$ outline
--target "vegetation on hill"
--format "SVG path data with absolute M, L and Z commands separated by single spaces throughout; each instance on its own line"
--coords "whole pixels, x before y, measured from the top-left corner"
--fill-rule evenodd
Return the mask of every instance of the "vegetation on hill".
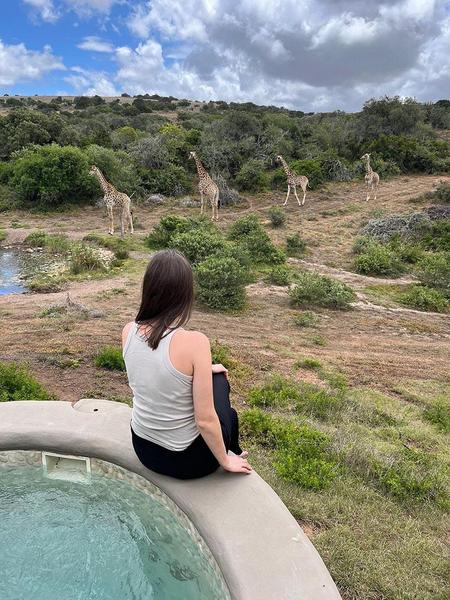
M 372 152 L 372 166 L 383 177 L 404 172 L 439 173 L 450 169 L 450 142 L 440 139 L 435 130 L 450 128 L 450 101 L 443 100 L 432 104 L 421 104 L 412 99 L 388 98 L 367 101 L 360 113 L 349 114 L 341 112 L 309 114 L 282 108 L 222 102 L 198 103 L 156 96 L 143 95 L 106 101 L 99 97 L 53 98 L 49 103 L 36 98 L 0 98 L 0 184 L 6 188 L 0 195 L 1 204 L 9 206 L 15 200 L 28 205 L 53 206 L 68 202 L 91 202 L 101 194 L 97 184 L 88 175 L 88 165 L 94 162 L 117 187 L 140 198 L 152 193 L 179 195 L 191 192 L 196 167 L 186 159 L 190 150 L 196 150 L 209 170 L 220 182 L 245 193 L 267 191 L 285 186 L 285 174 L 274 161 L 276 154 L 283 154 L 293 171 L 308 176 L 311 189 L 329 180 L 346 181 L 364 175 L 360 157 L 365 152 Z

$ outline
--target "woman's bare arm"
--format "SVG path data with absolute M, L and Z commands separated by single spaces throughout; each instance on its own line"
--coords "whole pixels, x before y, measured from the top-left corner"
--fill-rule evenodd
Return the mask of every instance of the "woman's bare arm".
M 236 456 L 229 456 L 226 451 L 219 420 L 214 407 L 213 397 L 210 343 L 206 336 L 198 332 L 190 332 L 191 339 L 194 350 L 193 365 L 194 369 L 193 382 L 193 396 L 195 417 L 198 429 L 213 454 L 224 469 L 235 472 L 250 473 L 251 468 L 246 459 Z

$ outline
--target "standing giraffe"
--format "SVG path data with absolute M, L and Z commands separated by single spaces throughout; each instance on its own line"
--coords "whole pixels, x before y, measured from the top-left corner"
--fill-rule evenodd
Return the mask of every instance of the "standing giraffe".
M 370 162 L 370 154 L 366 152 L 361 158 L 365 165 L 366 174 L 365 179 L 367 186 L 367 192 L 366 201 L 368 201 L 372 190 L 374 193 L 374 200 L 378 199 L 377 198 L 377 189 L 379 184 L 380 178 L 378 174 L 371 169 Z
M 125 225 L 129 225 L 131 235 L 134 231 L 131 209 L 131 202 L 130 198 L 127 194 L 120 192 L 110 183 L 106 179 L 98 167 L 92 165 L 89 171 L 89 174 L 95 176 L 97 178 L 104 193 L 104 201 L 106 205 L 110 222 L 109 234 L 114 235 L 114 220 L 113 209 L 116 207 L 121 208 L 121 236 L 124 237 Z
M 306 191 L 309 181 L 307 177 L 301 175 L 297 175 L 290 170 L 288 165 L 282 156 L 279 155 L 275 158 L 281 163 L 283 167 L 287 177 L 288 189 L 285 201 L 283 205 L 287 205 L 287 204 L 291 189 L 292 188 L 299 205 L 304 205 L 306 195 Z M 303 197 L 302 202 L 300 202 L 296 189 L 297 186 L 300 186 L 303 192 Z
M 195 152 L 189 152 L 189 158 L 195 160 L 196 165 L 199 178 L 198 186 L 201 199 L 201 215 L 204 211 L 204 196 L 208 200 L 212 209 L 212 220 L 218 220 L 219 194 L 219 189 L 217 185 L 208 174 Z

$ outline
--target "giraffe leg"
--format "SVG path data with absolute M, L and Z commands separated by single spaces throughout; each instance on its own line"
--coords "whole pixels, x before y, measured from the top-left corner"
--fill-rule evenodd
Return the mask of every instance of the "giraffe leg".
M 130 234 L 133 235 L 134 233 L 134 229 L 133 218 L 132 213 L 130 208 L 129 208 L 127 213 L 129 225 L 130 230 Z
M 298 198 L 296 187 L 294 187 L 294 193 L 297 200 L 299 207 L 301 204 L 299 197 Z
M 366 201 L 368 201 L 370 196 L 370 192 L 371 188 L 370 189 L 370 184 L 368 184 L 367 189 Z
M 374 200 L 378 199 L 377 198 L 377 193 L 378 185 L 377 183 L 374 187 Z
M 306 185 L 303 189 L 302 187 L 303 193 L 303 197 L 301 205 L 303 206 L 305 204 L 306 194 Z
M 287 204 L 290 193 L 291 187 L 290 189 L 290 185 L 288 185 L 288 188 L 286 198 L 284 203 L 283 206 L 286 206 Z
M 219 191 L 218 191 L 215 197 L 215 205 L 216 217 L 216 221 L 220 220 L 219 219 Z
M 112 235 L 114 234 L 114 221 L 113 210 L 112 206 L 108 206 L 107 209 L 110 222 L 109 234 Z
M 201 210 L 200 214 L 202 215 L 204 212 L 204 201 L 203 194 L 201 191 L 200 194 L 201 206 Z

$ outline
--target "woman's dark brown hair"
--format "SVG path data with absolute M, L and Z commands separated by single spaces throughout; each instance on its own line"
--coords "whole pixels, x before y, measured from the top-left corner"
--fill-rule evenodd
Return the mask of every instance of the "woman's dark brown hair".
M 173 250 L 164 250 L 154 254 L 148 265 L 143 279 L 141 304 L 135 320 L 141 326 L 149 326 L 146 336 L 146 341 L 152 349 L 156 349 L 165 333 L 187 323 L 190 317 L 193 303 L 193 275 L 191 265 L 183 255 Z

